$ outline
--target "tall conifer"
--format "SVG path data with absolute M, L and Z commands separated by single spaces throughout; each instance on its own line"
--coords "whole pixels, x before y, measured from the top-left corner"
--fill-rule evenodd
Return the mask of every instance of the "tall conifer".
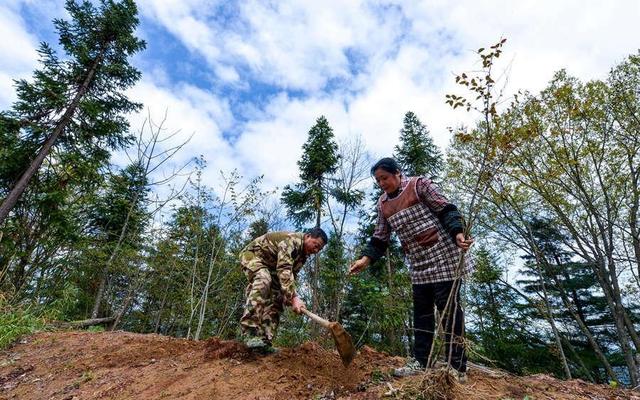
M 138 110 L 142 105 L 130 101 L 123 92 L 140 78 L 140 72 L 129 64 L 129 57 L 145 47 L 145 43 L 133 34 L 138 24 L 137 9 L 134 0 L 101 0 L 98 8 L 88 1 L 79 2 L 68 0 L 65 4 L 71 20 L 55 19 L 54 24 L 58 32 L 60 45 L 67 56 L 61 59 L 48 44 L 42 42 L 39 51 L 42 68 L 35 71 L 32 81 L 20 80 L 16 84 L 18 98 L 11 111 L 2 114 L 0 126 L 0 136 L 15 134 L 17 127 L 23 140 L 22 146 L 31 149 L 35 157 L 27 162 L 19 177 L 8 184 L 11 189 L 3 188 L 0 195 L 5 197 L 0 206 L 0 225 L 5 220 L 52 149 L 69 150 L 97 159 L 98 165 L 106 163 L 109 157 L 108 150 L 120 147 L 128 142 L 126 113 Z

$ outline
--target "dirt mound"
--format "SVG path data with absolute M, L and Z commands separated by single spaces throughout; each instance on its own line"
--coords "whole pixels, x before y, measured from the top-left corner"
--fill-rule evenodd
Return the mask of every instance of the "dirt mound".
M 314 343 L 307 343 L 296 348 L 284 348 L 274 354 L 262 356 L 250 352 L 242 343 L 212 338 L 206 341 L 192 341 L 153 335 L 145 335 L 122 332 L 91 333 L 87 332 L 38 333 L 5 352 L 0 360 L 0 399 L 136 399 L 180 398 L 189 399 L 306 399 L 318 394 L 348 395 L 369 378 L 375 368 L 388 368 L 399 363 L 397 359 L 390 358 L 366 348 L 348 369 L 343 366 L 337 353 L 325 349 Z
M 415 398 L 424 388 L 425 376 L 397 379 L 390 377 L 390 370 L 404 361 L 364 346 L 348 368 L 344 367 L 337 353 L 310 342 L 295 348 L 284 348 L 274 354 L 263 356 L 254 355 L 241 343 L 213 338 L 206 341 L 192 341 L 153 335 L 145 335 L 122 332 L 91 333 L 87 332 L 40 333 L 28 338 L 0 355 L 0 399 L 213 399 L 376 399 L 384 397 L 399 399 Z M 590 385 L 580 381 L 560 381 L 547 376 L 519 377 L 472 367 L 468 384 L 454 388 L 455 399 L 522 399 L 526 397 L 538 399 L 640 399 L 631 392 L 611 389 L 605 386 Z
M 205 344 L 205 359 L 216 359 L 229 358 L 239 360 L 249 360 L 255 358 L 247 347 L 242 343 L 235 341 L 226 341 L 215 337 L 207 340 Z

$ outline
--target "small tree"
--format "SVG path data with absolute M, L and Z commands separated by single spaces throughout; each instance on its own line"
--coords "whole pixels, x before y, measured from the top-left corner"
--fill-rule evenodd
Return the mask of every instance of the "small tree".
M 315 226 L 319 227 L 322 214 L 322 209 L 327 197 L 326 180 L 336 170 L 338 161 L 338 147 L 335 141 L 333 131 L 325 117 L 321 116 L 316 120 L 316 124 L 310 129 L 307 142 L 303 146 L 303 157 L 298 161 L 300 182 L 293 188 L 288 185 L 283 189 L 282 199 L 288 210 L 288 214 L 297 226 L 301 226 L 315 217 Z

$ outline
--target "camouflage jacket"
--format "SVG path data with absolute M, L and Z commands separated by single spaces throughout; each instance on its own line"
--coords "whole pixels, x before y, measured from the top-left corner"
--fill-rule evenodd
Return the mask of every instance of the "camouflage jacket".
M 307 257 L 304 252 L 303 241 L 304 234 L 296 232 L 270 232 L 255 239 L 246 246 L 242 251 L 240 257 L 243 267 L 251 271 L 255 271 L 261 268 L 267 267 L 271 273 L 277 275 L 282 293 L 289 303 L 296 294 L 295 281 L 298 273 L 306 261 Z

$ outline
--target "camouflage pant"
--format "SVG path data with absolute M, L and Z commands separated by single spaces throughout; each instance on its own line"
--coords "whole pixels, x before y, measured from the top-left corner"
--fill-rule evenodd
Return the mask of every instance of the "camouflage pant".
M 243 271 L 247 277 L 249 282 L 246 289 L 246 299 L 244 311 L 240 321 L 242 332 L 244 336 L 256 336 L 261 337 L 271 342 L 277 330 L 281 314 L 284 310 L 283 297 L 281 293 L 278 279 L 274 272 L 273 275 L 259 258 L 255 258 L 252 253 L 245 252 L 241 257 L 241 261 L 243 266 Z

